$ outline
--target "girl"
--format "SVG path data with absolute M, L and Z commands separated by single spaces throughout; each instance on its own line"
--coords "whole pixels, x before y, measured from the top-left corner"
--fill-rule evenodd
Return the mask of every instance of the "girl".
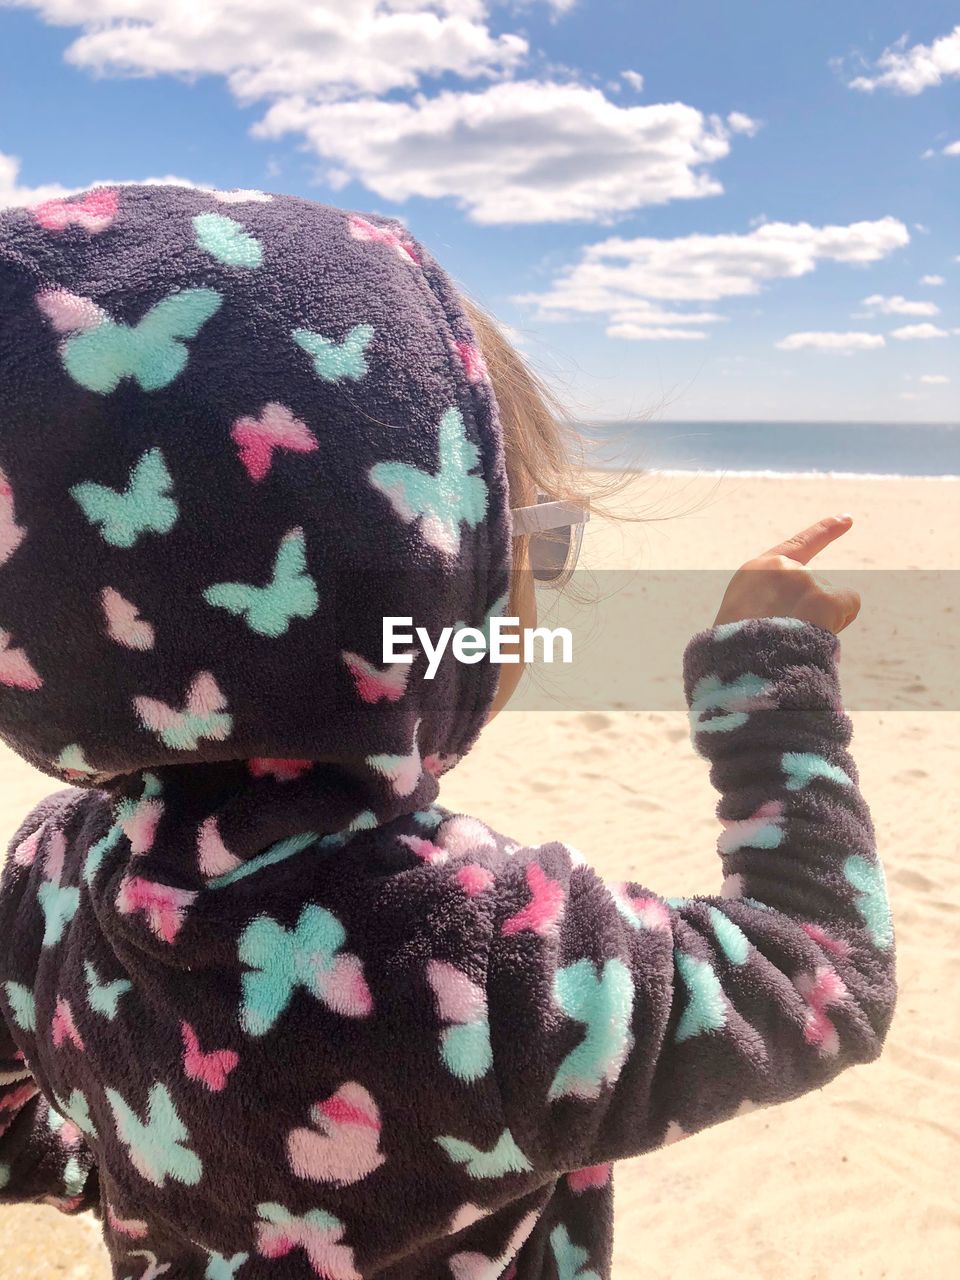
M 524 555 L 537 482 L 564 468 L 556 429 L 530 380 L 487 321 L 475 328 L 445 274 L 399 224 L 256 192 L 127 187 L 0 216 L 0 728 L 26 760 L 74 785 L 35 809 L 12 839 L 0 896 L 0 1196 L 100 1214 L 115 1276 L 170 1280 L 597 1280 L 610 1274 L 611 1164 L 740 1113 L 819 1087 L 880 1051 L 894 1003 L 892 930 L 868 814 L 847 752 L 834 636 L 858 603 L 820 588 L 803 567 L 848 521 L 824 521 L 735 576 L 714 629 L 692 640 L 684 661 L 695 745 L 711 762 L 721 796 L 720 895 L 680 901 L 605 882 L 561 842 L 524 849 L 435 803 L 439 776 L 468 750 L 519 669 L 460 663 L 449 653 L 431 682 L 421 657 L 384 668 L 379 661 L 383 617 L 411 615 L 432 634 L 508 608 L 510 575 Z M 532 621 L 531 594 L 515 574 L 512 611 Z

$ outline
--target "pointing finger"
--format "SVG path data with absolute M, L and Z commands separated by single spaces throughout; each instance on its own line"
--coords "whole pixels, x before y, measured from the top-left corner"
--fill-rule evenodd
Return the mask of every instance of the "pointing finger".
M 771 548 L 767 554 L 784 556 L 804 565 L 830 544 L 849 530 L 852 525 L 852 517 L 848 515 L 825 518 Z

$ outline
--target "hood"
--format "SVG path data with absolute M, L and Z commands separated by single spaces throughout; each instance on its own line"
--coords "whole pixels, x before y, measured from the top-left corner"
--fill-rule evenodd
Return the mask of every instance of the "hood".
M 446 626 L 479 625 L 508 591 L 510 534 L 502 448 L 493 396 L 459 296 L 442 270 L 399 224 L 285 196 L 128 185 L 0 216 L 0 734 L 24 758 L 60 779 L 107 790 L 123 805 L 151 802 L 150 839 L 173 836 L 174 796 L 195 819 L 216 814 L 218 837 L 235 861 L 297 831 L 326 832 L 375 825 L 431 802 L 438 774 L 470 748 L 496 692 L 496 667 L 445 657 L 432 681 L 421 653 L 411 665 L 381 663 L 383 617 L 410 617 L 433 636 Z

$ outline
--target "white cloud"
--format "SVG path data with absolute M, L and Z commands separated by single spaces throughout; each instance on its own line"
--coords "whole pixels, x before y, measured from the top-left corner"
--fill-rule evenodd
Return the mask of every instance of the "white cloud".
M 756 294 L 770 281 L 805 276 L 824 260 L 860 264 L 878 261 L 909 241 L 909 232 L 899 220 L 889 217 L 845 226 L 815 227 L 809 224 L 765 223 L 744 234 L 694 235 L 670 239 L 612 237 L 585 247 L 576 263 L 559 271 L 546 292 L 518 296 L 517 302 L 536 306 L 539 319 L 565 319 L 584 314 L 605 315 L 612 336 L 636 336 L 636 329 L 694 326 L 699 330 L 720 318 L 714 313 L 683 310 L 683 304 Z M 882 335 L 867 335 L 877 345 L 883 345 Z
M 733 133 L 743 134 L 749 137 L 754 137 L 761 127 L 761 122 L 739 111 L 733 111 L 728 114 L 726 118 L 728 126 Z
M 904 391 L 899 393 L 898 399 L 905 401 L 922 401 L 928 399 L 929 397 L 922 393 L 910 391 Z
M 919 380 L 921 383 L 933 385 L 944 385 L 948 384 L 952 381 L 949 376 L 937 374 L 929 374 L 925 375 L 921 375 Z
M 266 114 L 253 132 L 264 138 L 298 133 L 327 165 L 323 175 L 335 186 L 355 179 L 383 199 L 450 198 L 478 222 L 607 221 L 647 205 L 719 194 L 723 189 L 709 168 L 728 154 L 734 134 L 754 132 L 758 124 L 739 111 L 726 120 L 682 103 L 620 107 L 599 89 L 560 81 L 556 67 L 542 80 L 521 77 L 531 51 L 524 36 L 492 30 L 489 17 L 494 0 L 223 0 L 2 0 L 36 12 L 49 24 L 81 29 L 66 51 L 67 61 L 100 76 L 221 76 L 241 104 L 264 103 Z M 443 76 L 484 81 L 481 92 L 468 92 L 461 86 L 427 94 L 423 82 Z M 572 8 L 576 0 L 535 0 L 559 12 Z M 637 89 L 643 77 L 629 70 L 623 79 Z
M 939 308 L 935 303 L 926 301 L 911 301 L 899 295 L 889 296 L 875 294 L 863 299 L 863 305 L 870 308 L 873 313 L 889 315 L 922 316 L 933 316 L 939 314 Z
M 0 208 L 19 206 L 32 206 L 53 199 L 64 198 L 93 186 L 118 186 L 131 185 L 131 180 L 118 180 L 101 179 L 92 181 L 84 187 L 67 187 L 57 183 L 42 184 L 37 186 L 25 186 L 19 181 L 20 161 L 17 157 L 0 152 Z M 171 175 L 163 177 L 150 177 L 136 181 L 142 185 L 173 185 L 210 190 L 214 188 L 178 176 Z
M 960 156 L 960 139 L 943 147 L 942 152 L 943 155 L 952 157 L 955 156 Z
M 639 341 L 664 340 L 702 340 L 707 338 L 707 332 L 700 330 L 693 330 L 668 326 L 651 327 L 619 321 L 606 328 L 607 336 Z
M 642 92 L 644 85 L 644 78 L 642 74 L 634 70 L 628 70 L 621 72 L 621 79 L 628 85 L 637 92 Z
M 945 279 L 942 275 L 932 274 L 925 275 L 920 278 L 920 284 L 928 286 L 940 286 L 945 283 Z
M 316 152 L 334 164 L 327 178 L 342 183 L 352 176 L 383 198 L 401 202 L 412 196 L 453 198 L 478 223 L 604 220 L 643 206 L 718 194 L 722 185 L 702 169 L 729 154 L 729 136 L 721 122 L 681 103 L 620 107 L 595 88 L 550 82 L 513 81 L 496 84 L 479 93 L 446 91 L 432 98 L 418 96 L 412 102 L 366 100 L 318 104 L 294 96 L 275 103 L 254 133 L 271 138 L 290 132 L 304 134 Z
M 812 332 L 808 331 L 789 334 L 775 344 L 778 349 L 790 351 L 808 348 L 835 352 L 848 353 L 858 350 L 868 350 L 885 346 L 884 335 L 864 332 Z
M 906 37 L 902 37 L 879 56 L 873 67 L 874 74 L 858 76 L 849 82 L 849 87 L 870 93 L 881 87 L 907 95 L 916 95 L 929 87 L 938 85 L 948 78 L 960 77 L 960 23 L 951 32 L 936 39 L 929 45 L 919 44 L 907 46 Z
M 179 0 L 57 0 L 15 0 L 19 7 L 34 9 L 49 25 L 81 27 L 85 32 L 68 47 L 65 58 L 73 64 L 101 75 L 217 75 L 225 77 L 234 95 L 243 102 L 293 93 L 309 94 L 328 99 L 355 94 L 380 94 L 396 88 L 415 88 L 423 76 L 449 73 L 469 77 L 502 72 L 516 66 L 528 53 L 527 41 L 515 34 L 493 36 L 485 22 L 486 6 L 481 0 L 327 0 L 206 0 L 192 4 Z
M 891 331 L 891 336 L 900 340 L 926 340 L 948 337 L 950 332 L 931 323 L 922 323 L 913 325 L 906 325 Z

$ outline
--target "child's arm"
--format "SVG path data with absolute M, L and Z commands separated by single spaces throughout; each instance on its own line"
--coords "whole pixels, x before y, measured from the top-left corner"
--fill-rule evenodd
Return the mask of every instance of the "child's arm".
M 45 1202 L 70 1213 L 99 1208 L 98 1176 L 91 1151 L 78 1125 L 52 1109 L 41 1093 L 23 1053 L 24 1047 L 31 1056 L 36 1043 L 37 1015 L 33 986 L 24 972 L 12 973 L 5 957 L 0 985 L 0 1203 Z M 22 825 L 11 842 L 0 883 L 0 899 L 5 941 L 13 936 L 12 920 L 23 915 L 22 897 L 36 890 L 29 882 L 30 837 L 72 800 L 75 793 L 61 792 L 40 804 Z
M 876 1058 L 892 1016 L 895 994 L 892 928 L 868 810 L 857 788 L 855 767 L 847 751 L 851 724 L 840 708 L 835 635 L 810 623 L 767 618 L 720 625 L 691 642 L 684 663 L 695 745 L 712 763 L 712 779 L 721 792 L 723 894 L 670 904 L 635 885 L 607 886 L 587 868 L 572 866 L 560 846 L 537 851 L 537 872 L 513 870 L 497 922 L 488 978 L 494 1061 L 511 1134 L 535 1168 L 569 1169 L 634 1155 L 753 1107 L 784 1101 L 821 1086 L 846 1067 Z M 563 917 L 539 939 L 510 925 L 518 905 L 545 876 L 566 893 Z M 676 808 L 676 839 L 687 839 L 683 803 Z

